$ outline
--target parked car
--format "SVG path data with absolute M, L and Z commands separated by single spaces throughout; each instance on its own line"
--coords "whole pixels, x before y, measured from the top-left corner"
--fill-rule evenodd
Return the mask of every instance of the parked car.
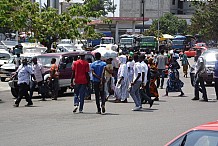
M 181 134 L 166 144 L 165 146 L 217 146 L 218 144 L 218 121 L 214 121 L 216 122 L 212 122 L 201 125 L 191 129 Z
M 205 59 L 206 63 L 207 74 L 208 76 L 205 80 L 206 83 L 208 84 L 212 84 L 213 80 L 214 81 L 213 77 L 215 64 L 216 59 L 215 54 L 218 54 L 218 48 L 213 48 L 208 50 L 204 52 L 203 52 L 201 56 Z M 194 64 L 191 68 L 190 70 L 191 84 L 194 85 L 194 81 L 195 67 L 196 65 Z
M 44 76 L 44 80 L 45 82 L 49 82 L 50 75 L 49 71 L 51 66 L 51 59 L 54 58 L 56 59 L 56 64 L 58 65 L 59 81 L 59 85 L 60 89 L 59 90 L 59 94 L 62 94 L 67 91 L 68 88 L 70 88 L 71 84 L 72 69 L 72 65 L 73 61 L 77 60 L 77 59 L 81 54 L 81 53 L 85 51 L 82 51 L 78 52 L 70 52 L 54 53 L 50 53 L 39 55 L 37 56 L 38 62 L 42 64 L 44 68 L 45 72 Z M 16 87 L 16 82 L 17 82 L 16 80 L 12 82 L 9 82 L 9 86 L 13 89 L 10 89 L 13 91 L 12 95 L 16 97 L 18 93 L 17 89 L 15 89 Z M 90 53 L 92 52 L 86 52 L 85 58 L 87 59 L 90 58 L 93 62 L 94 60 L 94 56 Z

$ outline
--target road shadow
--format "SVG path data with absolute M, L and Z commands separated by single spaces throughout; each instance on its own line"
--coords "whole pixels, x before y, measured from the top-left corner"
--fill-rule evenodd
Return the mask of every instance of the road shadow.
M 83 115 L 81 114 L 88 115 L 104 115 L 113 116 L 117 116 L 121 114 L 109 113 L 107 113 L 107 112 L 103 114 L 98 114 L 90 112 L 86 112 L 80 113 L 76 112 L 78 113 L 72 113 L 76 115 L 79 114 Z
M 170 97 L 174 97 L 181 98 L 179 97 L 183 98 L 184 96 L 184 98 L 189 97 L 185 95 L 183 96 L 177 96 L 173 95 L 175 96 L 167 96 Z
M 143 108 L 140 110 L 135 112 L 153 112 L 157 110 L 158 110 L 160 109 L 148 108 Z

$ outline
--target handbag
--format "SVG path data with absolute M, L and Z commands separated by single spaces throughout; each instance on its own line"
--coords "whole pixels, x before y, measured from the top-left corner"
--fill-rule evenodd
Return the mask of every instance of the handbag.
M 199 77 L 201 77 L 205 79 L 209 77 L 208 76 L 206 68 L 205 68 L 199 73 Z

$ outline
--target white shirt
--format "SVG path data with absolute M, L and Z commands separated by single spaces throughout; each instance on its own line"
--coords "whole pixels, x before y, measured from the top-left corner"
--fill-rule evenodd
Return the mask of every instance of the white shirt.
M 130 61 L 132 62 L 128 61 L 127 64 L 127 66 L 129 70 L 129 74 L 132 75 L 134 74 L 134 69 L 133 71 L 134 65 L 134 61 Z
M 124 77 L 124 80 L 128 78 L 128 72 L 127 65 L 125 64 L 121 64 L 119 68 L 117 77 L 119 78 Z
M 30 75 L 34 73 L 33 72 L 31 66 L 29 65 L 26 66 L 20 65 L 17 71 L 18 73 L 18 84 L 25 83 L 29 84 L 30 79 Z
M 143 83 L 146 84 L 147 82 L 147 78 L 148 68 L 147 64 L 143 61 L 141 62 L 142 72 L 144 72 L 144 79 Z
M 44 69 L 42 65 L 37 63 L 38 64 L 33 64 L 32 67 L 35 77 L 37 82 L 43 81 L 42 73 L 43 75 L 44 73 Z
M 137 62 L 133 65 L 135 66 L 133 68 L 134 72 L 133 81 L 135 81 L 138 76 L 138 73 L 142 74 L 141 63 Z M 142 75 L 141 75 L 137 81 L 142 81 Z
M 119 68 L 119 63 L 120 63 L 118 59 L 119 58 L 114 58 L 111 63 L 113 64 L 111 65 L 115 68 Z

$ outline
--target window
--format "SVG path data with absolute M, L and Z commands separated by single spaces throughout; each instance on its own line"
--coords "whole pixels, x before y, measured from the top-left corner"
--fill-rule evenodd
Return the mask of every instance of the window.
M 172 0 L 172 5 L 175 5 L 175 0 Z

